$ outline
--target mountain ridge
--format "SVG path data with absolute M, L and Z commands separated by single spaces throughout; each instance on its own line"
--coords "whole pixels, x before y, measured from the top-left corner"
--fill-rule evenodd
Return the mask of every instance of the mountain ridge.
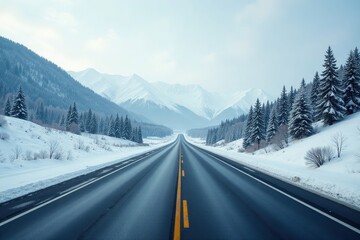
M 170 84 L 162 82 L 149 82 L 136 74 L 128 76 L 101 73 L 92 68 L 89 68 L 79 72 L 67 71 L 71 76 L 85 86 L 128 110 L 145 116 L 155 122 L 169 126 L 178 129 L 185 129 L 208 126 L 220 123 L 223 120 L 235 117 L 247 113 L 257 97 L 264 102 L 274 100 L 271 96 L 260 89 L 250 89 L 238 92 L 229 96 L 225 96 L 217 93 L 212 93 L 204 89 L 202 86 L 194 84 L 189 85 L 175 84 Z

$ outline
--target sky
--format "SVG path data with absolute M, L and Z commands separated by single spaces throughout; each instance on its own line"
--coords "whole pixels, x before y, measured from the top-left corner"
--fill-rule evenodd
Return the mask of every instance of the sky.
M 22 44 L 66 70 L 80 71 L 90 67 L 104 73 L 126 75 L 137 74 L 150 82 L 161 81 L 169 83 L 198 84 L 208 90 L 227 94 L 252 88 L 260 88 L 274 96 L 279 95 L 283 85 L 299 87 L 302 77 L 307 82 L 311 81 L 316 71 L 321 72 L 326 48 L 331 45 L 339 65 L 344 64 L 351 49 L 360 46 L 360 1 L 356 0 L 170 0 L 24 0 L 0 0 L 0 35 Z

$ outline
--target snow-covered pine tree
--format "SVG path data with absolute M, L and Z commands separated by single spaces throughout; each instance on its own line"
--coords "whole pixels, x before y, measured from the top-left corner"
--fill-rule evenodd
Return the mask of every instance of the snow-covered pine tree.
M 90 133 L 95 134 L 99 133 L 98 132 L 98 123 L 95 113 L 94 114 L 93 112 L 91 121 L 90 126 Z
M 66 119 L 66 123 L 65 128 L 66 126 L 66 131 L 69 131 L 69 127 L 71 123 L 72 108 L 72 106 L 70 105 L 68 110 Z
M 139 144 L 143 144 L 143 139 L 141 127 L 139 125 L 138 132 L 138 142 Z
M 265 126 L 267 126 L 269 121 L 271 110 L 270 104 L 268 100 L 265 107 L 264 118 L 264 122 Z
M 124 122 L 124 135 L 125 139 L 129 140 L 131 139 L 132 129 L 131 122 L 127 115 L 126 116 Z
M 78 122 L 79 118 L 77 109 L 75 101 L 74 103 L 71 111 L 70 122 L 70 124 L 75 123 L 73 124 L 78 124 Z
M 115 120 L 114 122 L 113 118 L 111 114 L 109 121 L 109 130 L 108 135 L 111 137 L 115 137 Z
M 293 88 L 293 86 L 291 86 L 288 96 L 288 107 L 286 108 L 291 109 L 294 102 L 295 96 L 295 92 Z
M 62 115 L 59 122 L 60 127 L 62 127 L 62 129 L 65 129 L 66 125 L 66 120 L 64 115 Z
M 7 100 L 4 107 L 4 115 L 7 116 L 11 116 L 11 110 L 12 106 L 11 108 L 10 98 L 7 98 Z
M 317 113 L 319 118 L 323 119 L 325 125 L 331 125 L 337 121 L 342 119 L 346 110 L 344 106 L 343 97 L 343 92 L 340 81 L 338 79 L 337 69 L 336 65 L 336 61 L 332 51 L 331 47 L 329 46 L 326 52 L 324 64 L 323 63 L 324 70 L 321 74 L 323 78 L 320 80 L 319 89 L 319 101 L 317 107 Z
M 86 115 L 85 120 L 84 118 L 85 123 L 85 127 L 86 131 L 90 132 L 91 125 L 92 115 L 92 111 L 93 110 L 89 109 L 87 114 Z
M 303 88 L 304 88 L 305 91 L 306 85 L 304 78 L 303 77 L 300 85 L 300 89 Z
M 45 122 L 44 115 L 45 111 L 44 106 L 42 100 L 38 105 L 36 111 L 35 116 L 37 120 L 39 120 L 44 123 Z
M 269 144 L 270 143 L 274 135 L 276 134 L 278 127 L 277 117 L 276 106 L 273 106 L 272 110 L 271 111 L 269 121 L 267 127 L 266 136 L 266 140 Z
M 290 114 L 289 129 L 289 133 L 292 138 L 297 139 L 303 138 L 309 136 L 313 133 L 312 120 L 312 110 L 307 97 L 306 91 L 304 86 L 302 85 L 300 89 L 294 102 L 294 104 Z
M 22 119 L 26 120 L 28 115 L 25 101 L 25 97 L 21 86 L 20 86 L 17 93 L 16 97 L 15 97 L 11 112 L 11 116 Z
M 86 131 L 85 126 L 85 122 L 84 124 L 85 120 L 84 121 L 86 114 L 87 113 L 80 113 L 79 120 L 79 124 L 80 132 L 84 132 Z
M 345 71 L 343 80 L 344 94 L 344 102 L 346 110 L 346 114 L 351 114 L 359 110 L 360 108 L 360 74 L 353 51 L 351 51 L 347 60 L 344 70 Z
M 251 105 L 247 118 L 245 127 L 245 131 L 243 141 L 243 148 L 245 149 L 252 144 L 251 140 L 252 124 L 253 112 L 253 108 Z
M 98 131 L 101 135 L 102 134 L 104 133 L 105 123 L 105 122 L 104 118 L 100 118 L 98 129 Z
M 119 115 L 117 114 L 114 122 L 115 136 L 115 137 L 120 138 L 121 136 L 120 120 Z
M 258 147 L 257 149 L 260 149 L 260 144 L 261 140 L 265 140 L 265 133 L 264 118 L 262 108 L 259 100 L 258 98 L 255 104 L 252 120 L 252 127 L 251 136 L 250 138 L 252 141 L 257 143 Z
M 136 126 L 134 129 L 133 127 L 131 141 L 136 142 L 138 142 L 138 131 Z
M 120 118 L 120 138 L 125 138 L 125 131 L 124 120 L 122 116 Z
M 311 103 L 313 110 L 313 119 L 317 121 L 319 119 L 315 119 L 316 114 L 317 115 L 316 111 L 316 107 L 318 102 L 318 98 L 319 88 L 320 78 L 318 72 L 316 72 L 314 77 L 312 86 L 311 95 Z
M 283 89 L 280 98 L 278 102 L 278 108 L 279 106 L 278 113 L 278 121 L 279 125 L 287 125 L 288 121 L 289 108 L 288 105 L 288 100 L 285 86 L 283 86 Z

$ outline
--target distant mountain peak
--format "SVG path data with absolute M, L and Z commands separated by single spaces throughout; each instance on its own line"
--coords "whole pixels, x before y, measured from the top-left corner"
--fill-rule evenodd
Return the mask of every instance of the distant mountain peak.
M 104 96 L 128 110 L 140 114 L 144 114 L 150 119 L 154 121 L 165 121 L 160 123 L 166 125 L 179 127 L 182 123 L 184 126 L 199 127 L 211 124 L 216 124 L 222 120 L 235 117 L 241 114 L 245 114 L 249 111 L 250 106 L 254 104 L 257 97 L 263 102 L 274 99 L 262 90 L 253 88 L 237 92 L 233 95 L 224 97 L 220 94 L 207 92 L 201 85 L 192 84 L 188 85 L 178 84 L 171 84 L 163 82 L 154 82 L 150 83 L 137 74 L 133 74 L 127 77 L 119 75 L 112 75 L 101 73 L 93 69 L 87 69 L 80 72 L 69 72 L 72 76 L 82 84 L 92 89 L 99 94 Z M 148 116 L 153 114 L 156 119 L 152 119 Z M 170 115 L 177 116 L 178 120 L 169 116 Z M 179 114 L 183 115 L 184 120 L 180 119 Z

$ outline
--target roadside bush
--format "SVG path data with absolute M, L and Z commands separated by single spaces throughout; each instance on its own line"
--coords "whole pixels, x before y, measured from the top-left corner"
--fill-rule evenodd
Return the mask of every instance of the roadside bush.
M 33 153 L 32 152 L 28 150 L 28 151 L 25 152 L 25 159 L 23 160 L 31 161 L 29 160 L 34 160 Z
M 331 147 L 327 146 L 328 147 L 318 147 L 310 149 L 305 155 L 306 165 L 308 165 L 311 167 L 317 168 L 321 166 L 326 162 L 330 161 L 334 156 L 334 153 Z
M 34 156 L 34 160 L 39 159 L 46 159 L 48 158 L 48 154 L 47 151 L 43 150 L 42 149 L 39 153 L 35 153 Z

